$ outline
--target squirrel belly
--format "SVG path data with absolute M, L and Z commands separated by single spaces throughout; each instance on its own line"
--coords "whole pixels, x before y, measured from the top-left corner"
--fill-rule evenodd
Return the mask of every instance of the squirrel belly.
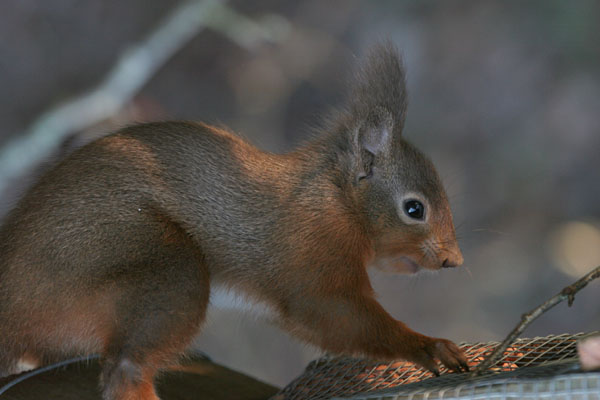
M 296 337 L 334 353 L 354 354 L 382 360 L 407 359 L 437 373 L 437 361 L 456 371 L 468 369 L 464 354 L 454 343 L 415 332 L 390 316 L 375 299 L 366 270 L 368 263 L 382 263 L 396 269 L 418 270 L 457 266 L 463 263 L 446 194 L 432 162 L 402 137 L 407 102 L 404 73 L 398 54 L 390 45 L 376 46 L 356 75 L 343 110 L 334 114 L 316 138 L 288 154 L 272 154 L 258 149 L 227 130 L 191 122 L 165 122 L 136 125 L 97 140 L 77 150 L 42 176 L 8 215 L 0 231 L 0 376 L 75 355 L 98 353 L 103 357 L 101 380 L 104 400 L 156 399 L 152 380 L 159 370 L 176 361 L 200 329 L 211 297 L 217 303 L 219 287 L 233 288 L 264 307 L 272 320 Z

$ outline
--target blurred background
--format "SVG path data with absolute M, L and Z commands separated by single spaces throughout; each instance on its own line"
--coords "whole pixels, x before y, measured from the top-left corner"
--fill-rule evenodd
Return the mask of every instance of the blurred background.
M 214 6 L 197 32 L 182 44 L 110 115 L 69 128 L 49 145 L 40 134 L 32 141 L 20 142 L 35 130 L 42 114 L 87 93 L 102 83 L 119 59 L 144 42 L 181 3 L 161 0 L 95 1 L 72 0 L 12 0 L 0 4 L 0 178 L 5 180 L 0 199 L 0 212 L 3 216 L 49 161 L 58 159 L 91 140 L 133 122 L 172 119 L 189 119 L 227 125 L 261 148 L 282 153 L 306 139 L 310 130 L 329 109 L 342 101 L 353 67 L 368 47 L 384 37 L 392 40 L 403 53 L 410 96 L 405 136 L 433 159 L 447 186 L 465 259 L 465 268 L 417 277 L 372 275 L 374 286 L 385 309 L 420 332 L 457 341 L 501 340 L 525 313 L 600 263 L 600 3 L 594 0 L 565 1 L 376 1 L 235 1 L 207 4 Z M 221 307 L 211 309 L 207 325 L 195 344 L 216 361 L 282 387 L 320 353 L 248 313 L 231 309 L 228 299 L 214 298 Z M 600 286 L 596 281 L 580 293 L 571 309 L 562 303 L 533 323 L 525 336 L 600 330 Z

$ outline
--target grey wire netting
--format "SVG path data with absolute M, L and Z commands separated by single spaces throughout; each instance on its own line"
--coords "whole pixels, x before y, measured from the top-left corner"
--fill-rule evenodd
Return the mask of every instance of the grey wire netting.
M 502 358 L 482 377 L 468 378 L 466 374 L 449 373 L 442 367 L 442 377 L 435 378 L 432 373 L 423 370 L 409 362 L 380 363 L 372 361 L 347 357 L 334 357 L 326 356 L 310 363 L 302 375 L 293 381 L 271 400 L 286 400 L 347 398 L 370 400 L 422 399 L 479 398 L 511 398 L 508 394 L 516 391 L 515 399 L 524 398 L 545 398 L 538 389 L 550 390 L 567 389 L 572 393 L 575 389 L 565 383 L 548 383 L 549 387 L 537 385 L 535 379 L 552 377 L 564 373 L 571 373 L 568 383 L 592 392 L 597 397 L 578 397 L 600 400 L 600 373 L 579 374 L 585 382 L 572 383 L 578 371 L 577 354 L 577 340 L 589 334 L 579 333 L 547 336 L 530 339 L 518 339 L 506 350 Z M 466 353 L 470 367 L 474 367 L 493 351 L 499 342 L 473 343 L 459 345 Z M 522 381 L 515 386 L 511 378 L 534 379 L 529 383 Z M 525 397 L 527 389 L 531 392 L 534 397 Z M 536 388 L 532 393 L 531 384 Z M 498 394 L 505 397 L 493 397 Z M 464 395 L 468 397 L 456 397 Z
M 449 379 L 451 375 L 402 386 L 396 388 L 367 393 L 343 398 L 347 400 L 413 400 L 420 399 L 471 400 L 518 400 L 534 400 L 549 399 L 572 400 L 600 400 L 600 372 L 592 372 L 582 373 L 579 368 L 579 362 L 575 359 L 569 359 L 507 372 L 502 372 L 472 379 L 464 379 L 458 383 L 456 379 Z

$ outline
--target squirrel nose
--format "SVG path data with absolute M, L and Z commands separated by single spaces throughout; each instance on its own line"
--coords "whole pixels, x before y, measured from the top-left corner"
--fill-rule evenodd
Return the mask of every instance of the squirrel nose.
M 442 268 L 452 268 L 460 266 L 463 262 L 464 260 L 462 255 L 459 251 L 459 253 L 455 254 L 445 259 L 442 264 Z
M 457 267 L 457 264 L 455 262 L 451 261 L 447 258 L 443 261 L 442 266 L 442 268 L 452 268 Z

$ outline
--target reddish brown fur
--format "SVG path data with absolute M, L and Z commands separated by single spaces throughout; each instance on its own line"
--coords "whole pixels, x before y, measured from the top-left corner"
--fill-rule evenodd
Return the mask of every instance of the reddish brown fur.
M 274 307 L 279 323 L 295 336 L 335 353 L 358 354 L 380 359 L 405 358 L 437 372 L 436 358 L 452 369 L 467 368 L 463 353 L 451 342 L 418 334 L 392 318 L 375 300 L 365 267 L 383 257 L 407 256 L 425 268 L 460 265 L 462 257 L 456 243 L 451 216 L 444 190 L 431 163 L 401 137 L 406 104 L 403 72 L 395 50 L 380 45 L 358 75 L 347 105 L 313 141 L 289 154 L 276 155 L 260 151 L 230 132 L 200 124 L 184 122 L 157 123 L 133 126 L 84 146 L 43 176 L 14 209 L 0 231 L 0 375 L 16 372 L 17 361 L 24 358 L 45 363 L 72 355 L 100 352 L 104 360 L 102 379 L 104 399 L 155 399 L 152 378 L 161 368 L 177 360 L 203 322 L 211 283 L 225 284 Z M 403 214 L 402 200 L 414 192 L 428 204 L 426 220 L 414 222 Z

